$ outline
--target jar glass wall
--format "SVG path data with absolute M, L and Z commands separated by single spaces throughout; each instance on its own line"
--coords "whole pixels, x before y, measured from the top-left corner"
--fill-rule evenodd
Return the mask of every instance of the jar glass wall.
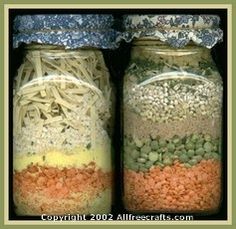
M 91 48 L 83 48 L 75 50 L 66 50 L 57 46 L 39 45 L 27 45 L 26 49 L 25 58 L 19 69 L 14 81 L 13 112 L 13 132 L 14 136 L 13 143 L 14 150 L 13 159 L 13 195 L 17 214 L 22 215 L 61 214 L 72 214 L 109 213 L 111 209 L 112 176 L 111 155 L 111 124 L 112 102 L 110 78 L 101 51 Z
M 138 39 L 132 48 L 131 59 L 124 78 L 123 96 L 124 156 L 124 204 L 126 209 L 133 212 L 199 212 L 210 213 L 218 210 L 221 200 L 221 136 L 222 114 L 222 80 L 211 57 L 209 49 L 190 44 L 182 48 L 172 48 L 166 44 L 150 39 Z

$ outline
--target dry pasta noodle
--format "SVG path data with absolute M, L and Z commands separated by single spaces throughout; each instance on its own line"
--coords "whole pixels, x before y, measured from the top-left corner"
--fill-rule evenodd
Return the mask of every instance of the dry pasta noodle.
M 107 112 L 107 116 L 109 112 L 106 105 L 104 97 L 99 89 L 84 82 L 76 79 L 70 80 L 66 77 L 60 79 L 56 76 L 50 76 L 43 79 L 41 83 L 45 84 L 46 82 L 48 89 L 47 96 L 42 96 L 42 94 L 46 94 L 45 89 L 46 87 L 43 85 L 37 86 L 38 79 L 33 80 L 29 83 L 22 86 L 18 91 L 14 98 L 15 109 L 19 109 L 20 110 L 18 118 L 16 121 L 16 129 L 19 130 L 24 120 L 26 114 L 21 112 L 26 109 L 29 113 L 35 110 L 36 112 L 33 116 L 32 121 L 36 121 L 35 118 L 48 119 L 50 120 L 44 120 L 46 125 L 46 123 L 51 123 L 50 119 L 61 121 L 67 117 L 68 112 L 72 111 L 79 104 L 87 112 L 96 102 L 100 105 L 95 107 L 100 110 L 96 111 L 104 118 Z M 52 106 L 60 106 L 63 112 L 61 114 L 57 114 L 57 109 L 54 115 L 60 115 L 63 119 L 54 119 L 56 118 L 49 115 L 54 113 L 52 107 Z M 80 100 L 76 101 L 73 96 L 82 97 L 86 99 L 82 104 Z M 60 88 L 60 82 L 64 80 L 66 86 L 64 90 Z M 69 87 L 69 91 L 65 90 Z
M 76 115 L 89 114 L 91 119 L 101 119 L 103 127 L 111 115 L 111 86 L 109 80 L 109 75 L 108 70 L 104 67 L 105 65 L 102 54 L 98 51 L 94 50 L 92 51 L 88 50 L 76 51 L 46 50 L 41 49 L 40 51 L 29 51 L 26 56 L 25 61 L 19 68 L 17 76 L 15 77 L 14 90 L 14 136 L 20 134 L 22 127 L 30 123 L 34 123 L 41 126 L 50 125 L 58 122 L 64 125 L 68 125 L 76 129 L 81 128 L 80 124 L 76 124 L 71 115 L 78 105 L 82 111 Z
M 105 93 L 105 98 L 109 98 L 103 88 L 110 87 L 108 69 L 104 68 L 105 64 L 101 53 L 95 50 L 93 51 L 84 50 L 80 53 L 72 51 L 63 53 L 59 50 L 52 50 L 48 51 L 42 50 L 39 52 L 28 52 L 26 56 L 26 60 L 24 64 L 22 64 L 18 71 L 18 75 L 15 79 L 16 81 L 14 89 L 18 91 L 20 87 L 29 81 L 36 78 L 42 77 L 53 74 L 71 76 L 78 78 L 95 86 L 95 85 Z M 96 85 L 95 80 L 99 84 Z M 50 58 L 47 57 L 50 56 Z

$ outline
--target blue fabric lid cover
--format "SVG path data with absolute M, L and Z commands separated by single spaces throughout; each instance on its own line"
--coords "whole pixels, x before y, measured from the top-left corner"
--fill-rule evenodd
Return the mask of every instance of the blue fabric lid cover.
M 16 48 L 22 43 L 31 44 L 29 43 L 47 44 L 54 45 L 63 46 L 68 49 L 74 49 L 82 47 L 93 47 L 105 49 L 115 49 L 118 45 L 116 39 L 119 33 L 112 28 L 114 20 L 112 15 L 106 14 L 46 14 L 44 15 L 29 15 L 17 16 L 14 20 L 14 24 L 13 47 Z
M 127 42 L 131 42 L 135 38 L 151 37 L 158 38 L 160 41 L 168 43 L 171 46 L 177 48 L 183 47 L 191 41 L 198 45 L 203 46 L 207 48 L 211 48 L 218 42 L 222 41 L 223 37 L 223 31 L 219 27 L 220 20 L 219 16 L 215 15 L 125 15 L 123 19 L 124 33 L 117 39 L 124 40 Z

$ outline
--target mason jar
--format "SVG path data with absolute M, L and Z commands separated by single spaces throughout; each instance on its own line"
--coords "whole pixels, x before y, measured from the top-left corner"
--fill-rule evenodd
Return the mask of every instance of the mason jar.
M 66 48 L 58 44 L 65 38 L 59 33 L 55 35 L 56 39 L 45 41 L 46 34 L 44 30 L 39 36 L 42 42 L 35 43 L 35 34 L 25 38 L 22 30 L 15 41 L 29 43 L 25 47 L 25 56 L 14 79 L 13 99 L 13 198 L 17 215 L 34 215 L 49 214 L 53 215 L 72 214 L 108 213 L 111 211 L 112 199 L 111 127 L 112 103 L 112 89 L 109 73 L 104 61 L 102 53 L 98 48 L 109 44 L 99 43 L 94 45 L 93 41 L 98 42 L 90 33 L 85 36 L 90 37 L 91 47 L 85 46 L 86 39 L 74 43 L 69 39 Z M 59 18 L 76 23 L 74 27 L 85 26 L 89 18 L 94 18 L 87 15 L 70 16 L 66 15 L 44 16 L 45 24 L 53 26 L 52 21 Z M 37 22 L 42 15 L 28 16 L 33 21 L 32 30 L 41 24 Z M 19 16 L 14 23 L 20 28 L 26 16 Z M 78 17 L 82 20 L 83 24 L 76 24 Z M 106 17 L 102 20 L 109 20 L 110 16 Z
M 180 46 L 162 41 L 156 36 L 134 36 L 130 62 L 125 72 L 123 90 L 123 150 L 124 180 L 123 195 L 124 205 L 127 210 L 133 212 L 177 212 L 210 213 L 218 211 L 221 201 L 221 175 L 222 165 L 221 161 L 222 155 L 221 145 L 222 139 L 222 101 L 223 83 L 220 75 L 211 56 L 210 49 L 190 41 Z M 153 20 L 157 20 L 158 16 L 148 16 Z M 172 15 L 174 22 L 178 16 Z M 133 20 L 133 16 L 129 16 L 129 20 Z

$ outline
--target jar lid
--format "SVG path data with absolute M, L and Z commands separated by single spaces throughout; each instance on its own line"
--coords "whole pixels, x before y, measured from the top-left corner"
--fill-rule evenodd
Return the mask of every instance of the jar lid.
M 198 45 L 203 46 L 208 48 L 212 48 L 218 42 L 222 41 L 223 37 L 223 31 L 219 27 L 220 17 L 216 15 L 124 15 L 123 25 L 125 30 L 120 39 L 123 39 L 127 42 L 131 42 L 134 38 L 153 37 L 159 39 L 160 41 L 168 43 L 171 47 L 179 48 L 183 47 L 192 41 Z
M 29 44 L 35 42 L 41 44 L 47 44 L 54 45 L 63 46 L 68 49 L 73 49 L 81 47 L 93 47 L 107 49 L 115 49 L 118 45 L 116 38 L 119 33 L 112 28 L 114 20 L 112 15 L 106 14 L 46 14 L 44 15 L 29 15 L 17 16 L 14 20 L 14 26 L 13 45 L 15 49 L 22 43 Z

